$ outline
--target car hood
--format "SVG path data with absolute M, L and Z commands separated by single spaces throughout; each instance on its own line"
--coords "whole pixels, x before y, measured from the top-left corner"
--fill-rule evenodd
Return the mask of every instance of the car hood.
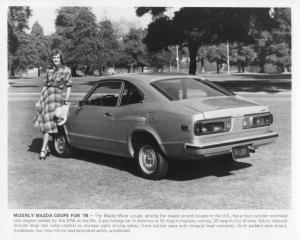
M 223 117 L 232 116 L 232 117 L 255 113 L 261 113 L 269 111 L 268 107 L 258 105 L 258 104 L 238 96 L 225 96 L 223 97 L 214 97 L 199 99 L 188 99 L 179 101 L 181 104 L 203 114 L 205 118 L 210 118 Z

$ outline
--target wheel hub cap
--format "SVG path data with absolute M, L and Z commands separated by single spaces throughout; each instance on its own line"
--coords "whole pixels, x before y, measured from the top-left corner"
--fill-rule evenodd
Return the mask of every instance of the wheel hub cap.
M 64 150 L 64 144 L 65 144 L 63 139 L 62 138 L 58 138 L 56 141 L 56 145 L 58 150 L 61 152 Z
M 157 158 L 155 150 L 150 146 L 146 145 L 141 148 L 139 154 L 139 160 L 140 166 L 144 172 L 148 174 L 152 174 L 156 170 L 157 166 Z

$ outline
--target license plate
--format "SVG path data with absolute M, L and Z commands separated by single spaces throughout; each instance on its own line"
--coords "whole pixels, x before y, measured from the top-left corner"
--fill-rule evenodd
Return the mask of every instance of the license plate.
M 232 149 L 232 153 L 233 159 L 245 158 L 250 157 L 248 146 L 236 146 L 238 147 L 233 147 Z

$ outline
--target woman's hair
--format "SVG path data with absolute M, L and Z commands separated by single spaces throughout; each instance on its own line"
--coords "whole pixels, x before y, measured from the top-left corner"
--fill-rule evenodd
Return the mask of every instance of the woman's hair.
M 49 55 L 49 58 L 50 64 L 52 67 L 56 67 L 55 66 L 53 62 L 53 57 L 57 55 L 58 54 L 59 54 L 61 63 L 61 65 L 64 65 L 64 61 L 62 53 L 59 49 L 55 49 L 51 50 L 51 51 Z

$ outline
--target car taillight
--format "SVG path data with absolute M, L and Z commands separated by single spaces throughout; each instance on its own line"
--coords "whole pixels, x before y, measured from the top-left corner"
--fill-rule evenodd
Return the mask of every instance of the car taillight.
M 273 122 L 273 115 L 270 113 L 266 113 L 268 114 L 259 114 L 249 115 L 245 115 L 243 119 L 243 129 L 253 128 L 257 127 L 268 126 L 272 124 Z
M 230 131 L 231 127 L 231 118 L 221 118 L 223 119 L 219 119 L 203 120 L 195 122 L 194 127 L 194 134 L 198 136 L 203 135 L 218 133 L 226 132 Z

